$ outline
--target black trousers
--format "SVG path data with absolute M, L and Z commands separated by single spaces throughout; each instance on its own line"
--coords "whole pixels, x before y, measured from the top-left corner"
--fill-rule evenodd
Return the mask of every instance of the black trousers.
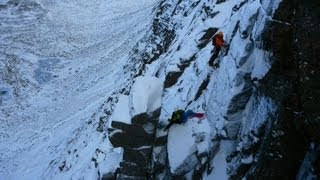
M 220 52 L 221 48 L 222 47 L 216 47 L 215 46 L 214 51 L 209 61 L 209 65 L 214 66 L 215 65 L 214 62 L 215 60 L 218 56 Z
M 168 125 L 165 127 L 164 131 L 166 131 L 175 123 L 171 121 L 170 121 Z

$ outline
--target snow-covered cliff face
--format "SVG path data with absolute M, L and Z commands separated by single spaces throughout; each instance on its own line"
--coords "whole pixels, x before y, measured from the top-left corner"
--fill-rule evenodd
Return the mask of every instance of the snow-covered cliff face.
M 299 174 L 298 178 L 315 177 L 319 170 L 319 161 L 315 160 L 319 153 L 318 147 L 319 133 L 314 132 L 319 126 L 319 107 L 314 99 L 318 99 L 317 87 L 315 83 L 319 77 L 317 71 L 319 63 L 315 59 L 319 41 L 315 37 L 315 32 L 319 32 L 319 27 L 313 25 L 320 21 L 316 17 L 317 8 L 311 8 L 316 2 L 281 1 L 207 1 L 197 0 L 193 1 L 163 1 L 160 5 L 154 25 L 158 25 L 153 32 L 160 28 L 169 33 L 159 34 L 152 38 L 142 59 L 147 63 L 143 68 L 142 74 L 154 75 L 165 80 L 165 87 L 160 124 L 157 135 L 159 143 L 154 149 L 152 176 L 160 178 L 178 177 L 218 179 L 239 179 L 244 177 L 253 178 L 258 176 L 272 178 L 287 176 L 294 179 Z M 167 136 L 161 129 L 175 108 L 206 112 L 207 119 L 199 124 L 193 119 L 183 125 L 172 126 Z M 209 42 L 211 36 L 218 31 L 223 31 L 229 48 L 223 50 L 218 57 L 220 63 L 218 68 L 212 69 L 207 66 L 212 47 Z M 300 167 L 303 158 L 305 159 L 302 167 Z M 162 142 L 167 137 L 167 144 Z M 306 33 L 305 28 L 309 29 Z
M 194 118 L 183 125 L 173 126 L 169 131 L 167 144 L 154 147 L 154 154 L 153 175 L 158 177 L 179 176 L 214 178 L 225 179 L 229 177 L 237 177 L 242 176 L 247 172 L 238 172 L 246 171 L 253 166 L 259 157 L 260 139 L 265 133 L 269 133 L 268 124 L 271 124 L 277 109 L 272 99 L 262 93 L 259 89 L 259 80 L 263 78 L 271 67 L 271 52 L 264 49 L 264 32 L 269 21 L 273 21 L 272 16 L 281 1 L 225 1 L 221 2 L 196 0 L 194 1 L 162 1 L 154 22 L 154 30 L 155 34 L 150 40 L 143 56 L 144 64 L 142 74 L 153 75 L 165 80 L 165 87 L 160 124 L 166 124 L 171 113 L 176 109 L 188 109 L 206 113 L 206 119 L 199 124 Z M 230 48 L 223 49 L 219 57 L 220 64 L 218 68 L 214 69 L 208 66 L 212 48 L 210 38 L 218 31 L 222 31 Z M 157 135 L 160 142 L 167 134 L 160 128 Z M 169 33 L 158 34 L 158 29 Z

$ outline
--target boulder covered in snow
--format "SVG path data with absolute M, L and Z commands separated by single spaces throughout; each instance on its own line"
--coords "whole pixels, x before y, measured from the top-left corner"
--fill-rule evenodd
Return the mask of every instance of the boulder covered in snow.
M 188 124 L 184 125 L 175 125 L 170 128 L 170 131 L 168 135 L 168 146 L 167 144 L 168 152 L 168 157 L 170 166 L 170 170 L 172 174 L 177 175 L 182 175 L 193 169 L 198 162 L 197 158 L 196 157 L 196 153 L 197 149 L 196 144 L 194 137 L 192 137 L 192 128 L 193 127 Z
M 114 147 L 124 147 L 123 156 L 123 160 L 120 164 L 120 167 L 117 172 L 119 178 L 140 178 L 145 177 L 148 169 L 150 156 L 155 135 L 156 126 L 159 120 L 161 106 L 162 96 L 163 82 L 157 78 L 144 76 L 136 78 L 135 82 L 132 87 L 131 92 L 129 96 L 120 96 L 117 104 L 111 118 L 112 120 L 109 124 L 108 132 L 110 141 Z
M 147 76 L 140 76 L 142 77 L 137 77 L 131 91 L 130 98 L 131 96 L 131 100 L 132 114 L 134 116 L 143 113 L 150 113 L 161 107 L 162 94 L 163 90 L 163 81 L 155 77 Z

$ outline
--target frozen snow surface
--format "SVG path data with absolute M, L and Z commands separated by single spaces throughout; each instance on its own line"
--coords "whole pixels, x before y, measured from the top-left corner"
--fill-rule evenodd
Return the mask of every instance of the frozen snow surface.
M 126 0 L 90 1 L 79 0 L 63 1 L 31 0 L 23 1 L 5 0 L 0 2 L 0 75 L 0 179 L 16 179 L 22 177 L 26 179 L 99 179 L 106 173 L 115 172 L 122 160 L 123 148 L 113 148 L 109 141 L 107 129 L 112 120 L 131 125 L 131 117 L 139 114 L 152 112 L 161 107 L 160 121 L 156 138 L 166 137 L 165 145 L 154 145 L 153 160 L 160 159 L 165 168 L 155 176 L 166 178 L 181 176 L 191 177 L 200 174 L 206 179 L 228 179 L 233 170 L 237 169 L 241 163 L 250 164 L 256 159 L 249 155 L 239 157 L 238 161 L 227 161 L 229 154 L 237 149 L 240 151 L 257 140 L 251 133 L 257 133 L 276 109 L 271 99 L 257 93 L 255 81 L 263 78 L 271 67 L 270 53 L 261 49 L 262 35 L 266 21 L 270 20 L 280 1 L 256 0 L 192 0 L 188 1 L 174 0 L 148 0 L 130 1 Z M 161 131 L 175 109 L 192 110 L 196 112 L 203 112 L 207 115 L 200 122 L 195 118 L 190 119 L 184 124 L 171 126 L 168 133 Z M 223 49 L 218 58 L 220 63 L 218 68 L 212 68 L 208 66 L 212 48 L 210 38 L 218 31 L 222 31 L 229 48 Z
M 155 77 L 147 76 L 141 76 L 137 78 L 136 79 L 134 85 L 133 83 L 131 98 L 133 112 L 132 116 L 134 116 L 145 112 L 150 113 L 161 107 L 161 103 L 163 90 L 163 81 Z
M 131 124 L 131 118 L 137 115 L 144 113 L 150 113 L 160 108 L 162 99 L 163 87 L 163 81 L 155 77 L 149 76 L 138 76 L 134 81 L 131 91 L 130 96 L 126 95 L 120 95 L 117 103 L 111 117 L 112 121 L 121 122 L 127 124 Z M 111 126 L 111 120 L 109 124 Z
M 119 98 L 115 108 L 112 116 L 110 117 L 115 121 L 122 122 L 127 124 L 131 124 L 130 106 L 129 96 L 125 95 L 121 95 Z

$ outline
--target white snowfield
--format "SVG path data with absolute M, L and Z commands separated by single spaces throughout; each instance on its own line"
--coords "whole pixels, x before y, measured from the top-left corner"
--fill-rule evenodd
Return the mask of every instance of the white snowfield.
M 54 1 L 42 0 L 14 1 L 0 0 L 0 19 L 0 125 L 0 179 L 97 179 L 98 176 L 116 169 L 122 157 L 121 150 L 112 148 L 105 132 L 96 132 L 100 117 L 104 115 L 102 106 L 112 92 L 126 82 L 126 72 L 122 68 L 128 62 L 132 48 L 144 35 L 150 28 L 153 15 L 153 10 L 156 0 L 141 0 L 137 1 L 127 0 L 72 0 L 68 1 L 58 0 Z M 119 101 L 127 101 L 126 97 L 122 96 Z M 159 106 L 158 100 L 152 108 Z M 128 118 L 128 114 L 123 114 L 124 118 Z

